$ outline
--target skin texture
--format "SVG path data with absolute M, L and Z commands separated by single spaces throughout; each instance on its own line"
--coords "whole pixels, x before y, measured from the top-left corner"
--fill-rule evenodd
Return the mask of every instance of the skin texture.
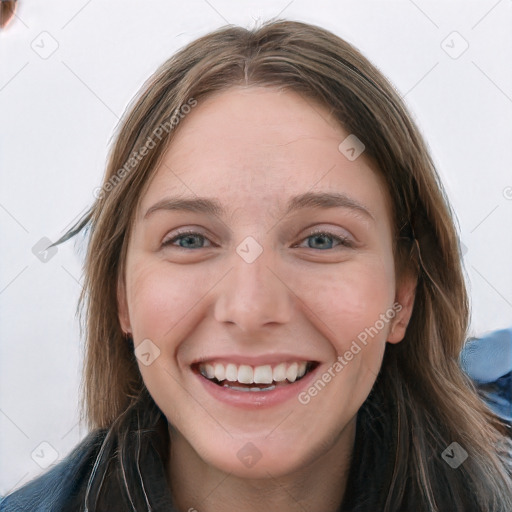
M 147 388 L 170 423 L 171 447 L 169 482 L 179 510 L 218 511 L 287 510 L 335 511 L 341 504 L 354 440 L 356 414 L 373 386 L 381 364 L 386 342 L 395 343 L 402 341 L 414 300 L 414 281 L 404 278 L 397 287 L 392 248 L 391 208 L 384 181 L 364 154 L 351 162 L 337 148 L 348 135 L 329 114 L 327 109 L 294 92 L 262 87 L 234 87 L 204 99 L 182 120 L 161 164 L 140 203 L 128 246 L 125 276 L 119 283 L 119 316 L 123 330 L 131 332 L 136 346 L 149 338 L 161 352 L 151 365 L 138 364 Z M 323 375 L 365 329 L 374 325 L 398 301 L 402 309 L 388 321 L 308 404 L 300 403 L 296 396 L 277 406 L 244 410 L 211 398 L 190 366 L 195 360 L 229 354 L 255 356 L 285 354 L 319 362 L 318 377 Z M 283 215 L 289 197 L 309 192 L 345 193 L 369 212 L 343 207 L 322 208 L 308 207 Z M 186 211 L 159 209 L 144 217 L 149 208 L 168 196 L 207 197 L 217 199 L 226 210 L 218 215 Z M 250 264 L 235 249 L 249 235 L 262 247 L 262 253 Z M 262 456 L 251 468 L 244 465 L 236 454 L 250 441 Z M 189 228 L 200 234 L 176 239 L 178 228 Z M 333 235 L 311 236 L 316 227 Z M 335 237 L 347 240 L 350 246 L 343 245 Z

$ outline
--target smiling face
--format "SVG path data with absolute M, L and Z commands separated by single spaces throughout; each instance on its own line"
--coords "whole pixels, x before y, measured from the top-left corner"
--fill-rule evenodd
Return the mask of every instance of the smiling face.
M 153 353 L 139 359 L 139 368 L 148 390 L 172 426 L 173 446 L 186 446 L 201 463 L 244 477 L 284 476 L 333 454 L 337 458 L 352 445 L 356 413 L 370 392 L 380 368 L 386 342 L 402 340 L 414 298 L 411 284 L 397 287 L 394 267 L 391 210 L 385 184 L 364 154 L 351 162 L 337 148 L 348 135 L 329 115 L 325 108 L 293 92 L 259 87 L 235 87 L 204 99 L 182 122 L 138 208 L 129 242 L 124 280 L 119 287 L 119 315 L 123 329 L 132 333 L 138 353 Z M 392 305 L 400 301 L 399 313 Z

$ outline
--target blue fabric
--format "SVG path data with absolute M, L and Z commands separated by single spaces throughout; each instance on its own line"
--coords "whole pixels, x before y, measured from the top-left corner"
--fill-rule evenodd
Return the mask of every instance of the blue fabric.
M 460 362 L 463 369 L 482 393 L 484 400 L 495 413 L 507 422 L 512 424 L 512 328 L 498 330 L 481 337 L 468 340 L 461 354 Z

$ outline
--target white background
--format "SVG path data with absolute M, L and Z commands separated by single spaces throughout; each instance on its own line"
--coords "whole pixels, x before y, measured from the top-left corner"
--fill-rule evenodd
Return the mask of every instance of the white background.
M 318 24 L 353 43 L 388 76 L 407 102 L 430 147 L 459 221 L 461 239 L 467 250 L 464 261 L 472 297 L 472 335 L 512 325 L 512 66 L 512 0 L 448 1 L 328 1 L 284 0 L 236 2 L 232 0 L 148 1 L 107 0 L 20 0 L 16 18 L 0 35 L 0 221 L 2 252 L 0 271 L 0 432 L 0 495 L 20 486 L 44 470 L 39 466 L 65 456 L 87 432 L 78 422 L 81 345 L 75 309 L 80 290 L 83 250 L 71 242 L 59 247 L 57 254 L 44 264 L 32 252 L 32 247 L 44 236 L 54 241 L 93 201 L 92 191 L 100 184 L 110 137 L 128 102 L 157 66 L 186 43 L 228 22 L 248 27 L 275 16 Z M 40 54 L 53 46 L 59 46 L 52 55 Z M 460 55 L 466 40 L 470 47 Z

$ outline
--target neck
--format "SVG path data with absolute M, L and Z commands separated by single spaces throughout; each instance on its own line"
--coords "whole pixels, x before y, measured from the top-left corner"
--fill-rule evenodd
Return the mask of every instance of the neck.
M 254 512 L 268 509 L 283 512 L 295 512 L 307 510 L 311 512 L 338 512 L 344 496 L 354 442 L 356 423 L 354 418 L 329 446 L 319 447 L 301 467 L 292 469 L 286 475 L 273 476 L 269 470 L 267 478 L 253 479 L 239 477 L 232 473 L 227 473 L 205 462 L 182 436 L 174 430 L 170 430 L 170 456 L 168 470 L 168 477 L 175 506 L 179 512 Z

